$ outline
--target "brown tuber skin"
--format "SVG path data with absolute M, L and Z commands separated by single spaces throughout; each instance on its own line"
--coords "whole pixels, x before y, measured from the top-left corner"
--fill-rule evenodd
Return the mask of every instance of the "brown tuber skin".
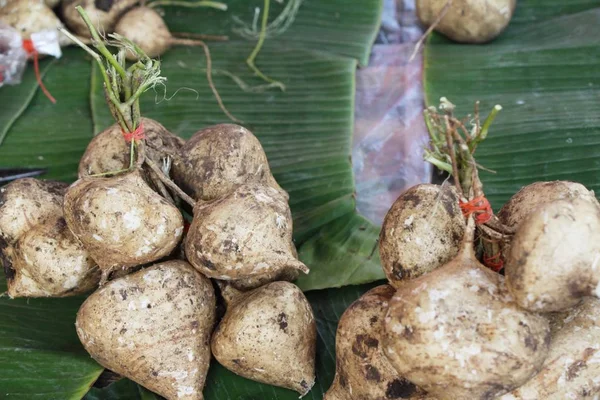
M 567 181 L 549 181 L 547 182 L 535 182 L 520 189 L 501 209 L 498 213 L 498 217 L 502 223 L 509 228 L 516 229 L 527 217 L 533 213 L 535 209 L 551 202 L 558 200 L 579 198 L 597 203 L 594 193 L 579 183 Z M 510 243 L 506 243 L 502 249 L 505 260 L 509 253 Z
M 68 229 L 63 218 L 63 199 L 68 185 L 62 182 L 42 181 L 32 178 L 17 179 L 0 189 L 0 258 L 7 278 L 8 294 L 11 298 L 20 297 L 62 297 L 84 293 L 91 290 L 97 285 L 99 278 L 97 267 L 81 244 Z
M 20 297 L 62 297 L 76 295 L 88 292 L 96 287 L 100 279 L 100 271 L 81 243 L 69 230 L 61 213 L 59 218 L 34 227 L 21 236 L 15 245 L 12 257 L 11 272 L 7 280 L 8 288 L 8 294 L 11 298 Z
M 516 0 L 452 0 L 447 13 L 443 17 L 434 29 L 454 41 L 462 43 L 484 43 L 493 40 L 508 26 L 516 6 Z M 416 0 L 416 7 L 417 15 L 422 24 L 430 26 L 438 19 L 449 0 Z
M 304 395 L 313 387 L 315 378 L 316 325 L 311 307 L 301 290 L 293 284 L 286 282 L 274 282 L 234 298 L 222 320 L 213 335 L 211 346 L 213 354 L 220 364 L 239 375 L 259 382 L 294 390 Z
M 82 305 L 77 315 L 76 326 L 78 335 L 85 348 L 96 361 L 106 368 L 130 379 L 168 399 L 203 400 L 202 392 L 210 361 L 210 339 L 215 317 L 215 296 L 211 282 L 183 261 L 167 261 L 110 282 L 90 296 Z
M 537 208 L 519 227 L 512 241 L 505 268 L 508 288 L 520 306 L 531 311 L 546 312 L 566 310 L 578 304 L 583 296 L 600 296 L 600 207 L 594 202 L 580 198 L 554 201 Z
M 597 399 L 600 392 L 600 349 L 598 345 L 600 341 L 600 299 L 587 298 L 581 304 L 565 313 L 554 317 L 558 320 L 553 333 L 548 356 L 541 370 L 535 377 L 519 388 L 500 398 L 504 400 L 572 399 Z
M 8 246 L 14 244 L 19 237 L 34 226 L 52 220 L 58 215 L 62 215 L 64 195 L 68 187 L 67 183 L 52 181 L 44 181 L 33 178 L 23 178 L 12 182 L 0 189 L 0 244 L 3 240 Z
M 151 58 L 156 58 L 166 52 L 170 47 L 174 40 L 168 28 L 160 14 L 151 8 L 141 6 L 134 8 L 123 15 L 116 24 L 115 29 L 115 33 L 119 34 L 130 40 L 143 50 L 146 55 Z M 128 51 L 126 54 L 126 58 L 133 61 L 139 59 L 135 53 Z
M 520 309 L 514 301 L 505 286 L 502 276 L 484 267 L 476 260 L 472 244 L 474 224 L 470 218 L 468 235 L 458 256 L 442 267 L 421 277 L 404 283 L 392 298 L 385 321 L 384 348 L 386 355 L 399 374 L 441 400 L 464 400 L 491 399 L 517 388 L 533 377 L 541 367 L 548 351 L 550 332 L 547 320 L 539 315 Z
M 79 178 L 86 176 L 117 171 L 128 167 L 130 159 L 130 146 L 123 137 L 121 128 L 117 123 L 113 125 L 94 137 L 88 146 L 80 161 L 78 170 Z M 151 158 L 157 165 L 161 165 L 163 158 L 167 156 L 173 157 L 184 143 L 184 140 L 168 131 L 164 126 L 152 119 L 142 117 L 141 122 L 143 126 L 145 156 Z
M 80 5 L 89 17 L 91 21 L 98 31 L 108 33 L 112 33 L 116 23 L 120 16 L 124 14 L 127 10 L 136 5 L 141 0 L 63 0 L 61 7 L 63 16 L 66 23 L 69 28 L 78 35 L 87 38 L 91 38 L 91 34 L 89 29 L 75 8 Z
M 156 193 L 142 179 L 137 169 L 125 174 L 107 178 L 83 178 L 72 184 L 65 196 L 65 218 L 70 229 L 81 241 L 102 270 L 105 278 L 116 267 L 128 268 L 155 261 L 170 254 L 180 241 L 183 230 L 183 219 L 179 210 Z
M 278 281 L 286 281 L 293 282 L 299 277 L 299 271 L 295 268 L 285 267 L 281 269 L 276 269 L 267 273 L 246 278 L 228 281 L 231 286 L 236 289 L 243 292 L 257 288 L 271 282 Z
M 237 280 L 253 277 L 257 278 L 269 274 L 277 274 L 284 269 L 291 268 L 300 270 L 307 273 L 309 268 L 296 259 L 296 252 L 292 239 L 292 219 L 287 200 L 280 191 L 271 187 L 254 183 L 238 187 L 234 192 L 218 200 L 197 203 L 194 209 L 194 217 L 186 237 L 185 248 L 186 257 L 195 268 L 209 277 L 224 280 Z
M 414 385 L 399 376 L 386 357 L 382 348 L 382 339 L 384 328 L 384 320 L 388 307 L 388 303 L 395 291 L 393 287 L 386 285 L 382 285 L 370 290 L 348 307 L 340 319 L 337 330 L 336 341 L 336 374 L 333 384 L 325 395 L 324 400 L 348 399 L 355 400 L 377 400 L 410 399 L 423 392 Z
M 287 194 L 279 186 L 271 174 L 266 154 L 257 138 L 248 130 L 238 125 L 232 124 L 220 124 L 202 129 L 193 135 L 181 149 L 180 157 L 173 162 L 173 176 L 176 183 L 187 193 L 195 199 L 208 201 L 224 197 L 234 191 L 237 187 L 246 183 L 259 182 L 273 187 L 284 193 L 287 200 Z
M 422 184 L 413 187 L 402 194 L 394 203 L 384 219 L 380 235 L 379 245 L 380 257 L 383 269 L 391 285 L 399 288 L 405 280 L 412 279 L 432 271 L 448 262 L 458 254 L 465 230 L 464 218 L 458 204 L 458 196 L 455 188 L 429 184 Z
M 520 189 L 501 209 L 498 213 L 498 217 L 505 226 L 512 228 L 518 228 L 521 222 L 525 219 L 537 208 L 541 206 L 552 202 L 558 200 L 580 198 L 588 200 L 594 203 L 597 202 L 592 191 L 589 191 L 586 187 L 579 183 L 568 181 L 550 181 L 546 182 L 536 182 Z

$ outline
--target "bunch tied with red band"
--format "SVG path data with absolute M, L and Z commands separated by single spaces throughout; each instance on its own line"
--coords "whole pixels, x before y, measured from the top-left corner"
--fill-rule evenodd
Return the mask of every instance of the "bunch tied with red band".
M 131 132 L 127 132 L 123 130 L 122 129 L 122 134 L 126 142 L 129 143 L 133 140 L 138 141 L 144 139 L 145 137 L 142 123 L 140 123 L 137 128 L 133 131 Z
M 475 223 L 478 224 L 484 224 L 488 222 L 493 216 L 493 212 L 490 204 L 488 200 L 483 196 L 478 196 L 467 202 L 460 202 L 459 205 L 465 217 L 469 217 L 470 215 L 474 215 Z
M 490 256 L 489 256 L 485 254 L 483 256 L 483 261 L 484 265 L 496 272 L 500 272 L 503 268 L 504 266 L 504 262 L 502 258 L 501 253 L 497 253 L 497 254 Z
M 34 45 L 33 41 L 31 39 L 23 40 L 23 48 L 27 53 L 29 55 L 33 57 L 35 75 L 37 80 L 38 84 L 45 95 L 52 103 L 56 103 L 56 99 L 52 96 L 43 83 L 41 75 L 39 68 L 39 54 Z

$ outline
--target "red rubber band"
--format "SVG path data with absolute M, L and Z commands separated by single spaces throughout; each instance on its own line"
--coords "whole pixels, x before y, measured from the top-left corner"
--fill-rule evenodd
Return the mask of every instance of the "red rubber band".
M 126 132 L 122 130 L 122 133 L 124 138 L 127 143 L 129 143 L 133 140 L 138 141 L 144 139 L 145 137 L 142 123 L 140 123 L 136 129 L 132 132 Z
M 489 268 L 496 272 L 500 272 L 504 266 L 504 261 L 502 260 L 501 253 L 498 253 L 492 256 L 488 256 L 484 254 L 483 258 L 484 264 L 485 265 Z
M 493 212 L 490 204 L 488 200 L 483 196 L 479 196 L 467 202 L 459 202 L 459 205 L 465 217 L 468 217 L 473 214 L 476 224 L 484 224 L 488 222 L 493 216 Z
M 56 103 L 56 99 L 52 96 L 43 83 L 39 69 L 38 53 L 35 49 L 32 40 L 28 39 L 24 40 L 22 45 L 24 49 L 29 55 L 33 56 L 34 68 L 36 79 L 40 88 L 45 95 L 52 103 Z
M 187 234 L 187 232 L 188 232 L 191 225 L 188 221 L 184 221 L 184 225 L 183 234 Z

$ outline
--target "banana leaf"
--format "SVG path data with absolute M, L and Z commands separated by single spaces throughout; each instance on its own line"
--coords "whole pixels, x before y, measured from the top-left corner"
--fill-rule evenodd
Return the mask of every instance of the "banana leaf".
M 457 105 L 457 116 L 472 112 L 474 102 L 480 100 L 482 112 L 489 111 L 496 103 L 504 107 L 493 124 L 486 143 L 477 150 L 477 160 L 485 168 L 480 171 L 486 195 L 496 210 L 523 186 L 536 181 L 561 180 L 577 181 L 596 191 L 600 188 L 600 68 L 600 1 L 590 0 L 570 2 L 539 0 L 523 0 L 518 2 L 514 19 L 504 33 L 492 43 L 480 46 L 453 44 L 438 35 L 433 36 L 426 46 L 424 79 L 427 105 L 437 105 L 440 97 L 444 96 Z
M 381 0 L 324 1 L 304 0 L 293 23 L 284 33 L 268 38 L 256 61 L 263 72 L 286 84 L 285 93 L 278 90 L 244 92 L 231 76 L 235 76 L 251 88 L 263 85 L 244 64 L 257 39 L 238 36 L 239 20 L 252 25 L 256 7 L 262 7 L 263 0 L 243 1 L 229 1 L 229 11 L 164 7 L 165 18 L 172 31 L 229 36 L 229 42 L 210 43 L 216 85 L 228 109 L 260 138 L 278 182 L 290 193 L 296 243 L 302 256 L 312 266 L 311 278 L 298 282 L 304 290 L 369 282 L 382 276 L 377 259 L 364 263 L 376 239 L 377 229 L 354 212 L 354 185 L 350 160 L 353 123 L 354 76 L 357 65 L 366 63 L 379 24 Z M 44 178 L 75 181 L 78 161 L 91 138 L 112 123 L 103 96 L 97 69 L 89 56 L 77 48 L 68 48 L 60 59 L 41 61 L 44 83 L 58 102 L 52 105 L 39 91 L 31 67 L 26 72 L 21 85 L 1 88 L 0 131 L 8 133 L 0 149 L 0 167 L 46 167 L 50 171 Z M 0 393 L 11 398 L 69 399 L 81 398 L 103 371 L 79 345 L 73 326 L 76 311 L 82 299 L 24 301 L 1 298 L 0 306 L 4 313 L 0 330 L 0 368 L 8 372 L 0 378 Z M 166 86 L 146 93 L 142 101 L 143 114 L 160 122 L 175 133 L 187 138 L 205 126 L 229 121 L 217 105 L 205 78 L 206 61 L 202 49 L 195 47 L 175 47 L 162 57 L 163 74 L 168 78 Z M 320 327 L 318 382 L 309 398 L 321 398 L 333 377 L 335 328 L 339 317 L 347 305 L 366 288 L 354 287 L 346 291 L 315 291 L 313 305 Z M 297 394 L 239 378 L 216 364 L 211 368 L 206 399 L 297 398 Z M 123 380 L 104 389 L 93 388 L 87 398 L 126 398 L 153 396 Z M 313 248 L 311 243 L 319 243 L 328 230 L 338 234 L 323 247 Z M 348 236 L 363 242 L 346 255 Z M 272 1 L 272 20 L 286 6 Z

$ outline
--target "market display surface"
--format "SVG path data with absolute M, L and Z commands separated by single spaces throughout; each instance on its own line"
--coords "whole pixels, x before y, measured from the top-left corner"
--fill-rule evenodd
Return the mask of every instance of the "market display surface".
M 289 399 L 297 397 L 334 400 L 596 399 L 600 392 L 600 205 L 595 195 L 599 172 L 574 158 L 593 159 L 597 152 L 598 119 L 590 115 L 564 131 L 561 119 L 573 120 L 584 109 L 594 109 L 594 84 L 600 80 L 594 65 L 600 5 L 592 1 L 565 7 L 533 1 L 416 1 L 417 16 L 427 28 L 424 43 L 425 121 L 429 137 L 422 159 L 436 168 L 434 181 L 407 188 L 391 206 L 379 228 L 355 212 L 349 153 L 355 59 L 365 64 L 381 3 L 351 5 L 339 16 L 335 5 L 292 0 L 277 5 L 265 0 L 256 10 L 232 1 L 233 10 L 254 18 L 250 25 L 237 16 L 223 26 L 212 16 L 230 9 L 222 2 L 114 1 L 21 2 L 6 0 L 0 18 L 10 44 L 3 52 L 3 95 L 13 99 L 0 115 L 0 165 L 11 171 L 39 166 L 50 174 L 15 179 L 0 188 L 0 256 L 7 290 L 0 302 L 0 395 L 20 399 Z M 542 64 L 542 81 L 527 80 L 525 70 L 566 51 L 583 58 L 578 69 L 549 84 L 555 65 Z M 204 13 L 217 29 L 183 35 L 177 27 Z M 517 83 L 499 84 L 490 69 L 503 61 Z M 333 12 L 342 22 L 324 28 L 334 40 L 323 40 L 317 20 Z M 194 89 L 196 97 L 167 97 L 172 77 L 181 90 Z M 513 129 L 529 105 L 545 115 Z M 228 41 L 230 28 L 252 41 Z M 562 42 L 539 35 L 568 33 Z M 520 34 L 528 56 L 515 51 Z M 575 100 L 561 108 L 558 95 Z M 522 152 L 532 164 L 514 162 Z M 200 92 L 185 84 L 203 82 Z M 291 36 L 296 28 L 308 33 L 302 37 Z M 207 108 L 200 115 L 193 98 Z M 293 46 L 282 51 L 277 40 Z M 310 47 L 322 42 L 327 50 Z

